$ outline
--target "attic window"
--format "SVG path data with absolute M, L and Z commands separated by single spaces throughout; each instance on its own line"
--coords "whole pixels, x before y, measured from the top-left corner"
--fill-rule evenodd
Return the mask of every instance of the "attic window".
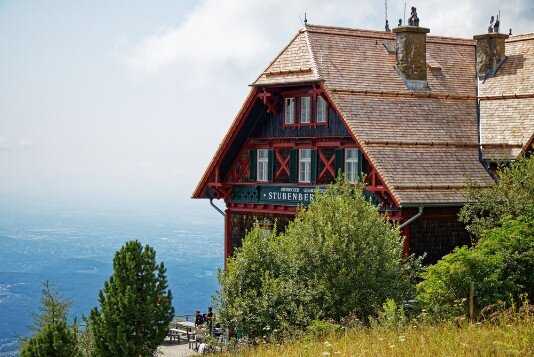
M 437 76 L 441 76 L 442 74 L 442 68 L 440 64 L 435 60 L 427 53 L 426 60 L 427 68 L 431 71 L 432 75 Z
M 285 98 L 285 124 L 294 124 L 295 122 L 295 98 Z

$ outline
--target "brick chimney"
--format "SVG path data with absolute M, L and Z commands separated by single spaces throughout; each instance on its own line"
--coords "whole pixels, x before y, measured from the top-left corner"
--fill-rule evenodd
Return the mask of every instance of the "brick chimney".
M 427 75 L 426 50 L 426 34 L 431 31 L 427 28 L 419 27 L 419 19 L 417 15 L 416 8 L 412 6 L 411 11 L 411 15 L 408 21 L 409 26 L 402 26 L 392 29 L 396 36 L 396 69 L 408 89 L 415 90 L 428 90 Z M 402 23 L 399 19 L 399 25 Z
M 477 74 L 480 79 L 484 79 L 489 77 L 493 77 L 505 59 L 505 41 L 510 35 L 493 32 L 495 33 L 488 33 L 472 37 L 477 40 L 476 51 L 476 64 Z

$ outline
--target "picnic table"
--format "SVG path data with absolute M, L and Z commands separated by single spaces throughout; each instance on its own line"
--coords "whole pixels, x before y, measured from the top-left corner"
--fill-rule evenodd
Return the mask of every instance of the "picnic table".
M 171 341 L 176 341 L 180 343 L 181 338 L 184 334 L 188 341 L 190 341 L 191 337 L 195 335 L 196 331 L 194 322 L 186 321 L 178 321 L 172 323 L 172 327 L 169 328 L 168 335 Z

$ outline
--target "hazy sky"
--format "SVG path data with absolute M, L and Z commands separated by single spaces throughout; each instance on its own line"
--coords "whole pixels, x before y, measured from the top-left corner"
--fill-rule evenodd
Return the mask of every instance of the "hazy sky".
M 85 202 L 128 201 L 141 204 L 145 202 L 182 202 L 188 199 L 239 108 L 254 79 L 302 26 L 300 18 L 307 12 L 310 23 L 382 30 L 384 25 L 384 2 L 371 0 L 303 1 L 274 0 L 134 1 L 94 1 L 54 0 L 48 1 L 0 0 L 0 198 Z M 422 26 L 429 27 L 432 34 L 466 37 L 485 32 L 490 16 L 501 10 L 502 33 L 511 27 L 514 33 L 534 32 L 534 0 L 465 0 L 461 1 L 422 0 L 406 4 L 417 7 Z M 388 16 L 392 27 L 403 14 L 404 2 L 389 0 Z

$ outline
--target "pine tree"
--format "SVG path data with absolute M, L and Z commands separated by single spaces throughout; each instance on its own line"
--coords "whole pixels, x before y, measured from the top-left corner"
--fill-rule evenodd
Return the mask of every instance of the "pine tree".
M 23 345 L 21 353 L 21 357 L 72 357 L 81 356 L 80 352 L 77 345 L 77 338 L 76 334 L 72 328 L 68 327 L 66 321 L 62 321 L 45 325 L 37 334 L 25 342 Z
M 139 241 L 129 241 L 115 255 L 113 262 L 114 273 L 104 285 L 104 289 L 100 291 L 99 296 L 100 309 L 95 308 L 91 311 L 90 318 L 95 341 L 95 347 L 98 355 L 107 356 L 151 356 L 164 339 L 167 333 L 168 327 L 174 316 L 174 309 L 171 304 L 172 296 L 167 284 L 166 271 L 163 263 L 157 264 L 154 249 L 147 245 L 143 248 Z
M 60 291 L 52 286 L 47 280 L 43 284 L 42 295 L 40 303 L 40 313 L 31 313 L 33 324 L 27 328 L 35 332 L 35 335 L 28 339 L 22 341 L 22 345 L 21 356 L 25 357 L 44 356 L 55 356 L 62 357 L 81 356 L 77 344 L 77 336 L 72 326 L 67 326 L 67 315 L 71 305 L 71 301 L 62 297 Z

